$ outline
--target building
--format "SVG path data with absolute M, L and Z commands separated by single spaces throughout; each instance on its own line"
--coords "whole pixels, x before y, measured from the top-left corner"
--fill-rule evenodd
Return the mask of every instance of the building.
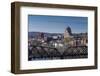
M 65 30 L 64 34 L 65 44 L 72 46 L 87 46 L 88 40 L 87 33 L 82 33 L 72 34 L 71 28 L 68 26 Z
M 64 38 L 70 38 L 72 36 L 72 32 L 70 27 L 68 26 L 65 30 L 64 34 Z
M 39 31 L 38 35 L 38 39 L 44 39 L 44 33 L 41 32 L 41 34 Z

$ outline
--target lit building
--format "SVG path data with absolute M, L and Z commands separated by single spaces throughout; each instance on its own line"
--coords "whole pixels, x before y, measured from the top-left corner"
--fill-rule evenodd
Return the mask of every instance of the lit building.
M 87 46 L 87 41 L 88 41 L 87 37 L 87 33 L 82 33 L 72 34 L 71 28 L 68 26 L 65 30 L 64 35 L 64 39 L 67 40 L 66 42 L 65 40 L 65 44 L 67 44 L 71 46 Z M 69 40 L 70 41 L 68 41 L 68 40 Z

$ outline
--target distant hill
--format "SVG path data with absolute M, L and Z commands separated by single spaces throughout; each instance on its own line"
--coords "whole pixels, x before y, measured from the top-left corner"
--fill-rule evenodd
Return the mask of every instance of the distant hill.
M 40 32 L 28 32 L 28 38 L 35 38 L 36 35 L 37 37 L 38 33 L 42 33 Z M 51 33 L 41 32 L 44 33 L 45 36 L 48 37 L 54 36 L 57 35 L 63 35 L 63 33 Z
M 48 37 L 59 35 L 63 36 L 63 33 L 51 33 L 41 32 L 44 33 L 45 36 Z M 42 33 L 40 32 L 28 32 L 28 38 L 34 38 L 39 34 L 37 33 Z M 80 38 L 84 36 L 87 36 L 87 33 L 72 33 L 72 36 L 75 37 L 80 37 Z

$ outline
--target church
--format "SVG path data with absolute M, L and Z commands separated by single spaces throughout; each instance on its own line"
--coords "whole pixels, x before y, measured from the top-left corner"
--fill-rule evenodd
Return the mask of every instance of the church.
M 68 26 L 65 30 L 64 33 L 64 41 L 66 39 L 70 41 L 67 41 L 67 45 L 68 44 L 72 46 L 87 46 L 88 40 L 87 33 L 81 33 L 73 34 L 71 29 L 72 28 Z M 66 43 L 66 42 L 65 41 L 65 43 Z

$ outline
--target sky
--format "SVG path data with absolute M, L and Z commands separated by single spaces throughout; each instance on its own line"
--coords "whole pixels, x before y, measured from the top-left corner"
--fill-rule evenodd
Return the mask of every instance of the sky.
M 81 17 L 67 16 L 56 16 L 42 15 L 28 15 L 28 32 L 40 32 L 55 33 L 64 33 L 65 30 L 68 26 L 71 27 L 72 33 L 83 33 L 87 32 L 88 28 L 88 18 L 86 17 Z

